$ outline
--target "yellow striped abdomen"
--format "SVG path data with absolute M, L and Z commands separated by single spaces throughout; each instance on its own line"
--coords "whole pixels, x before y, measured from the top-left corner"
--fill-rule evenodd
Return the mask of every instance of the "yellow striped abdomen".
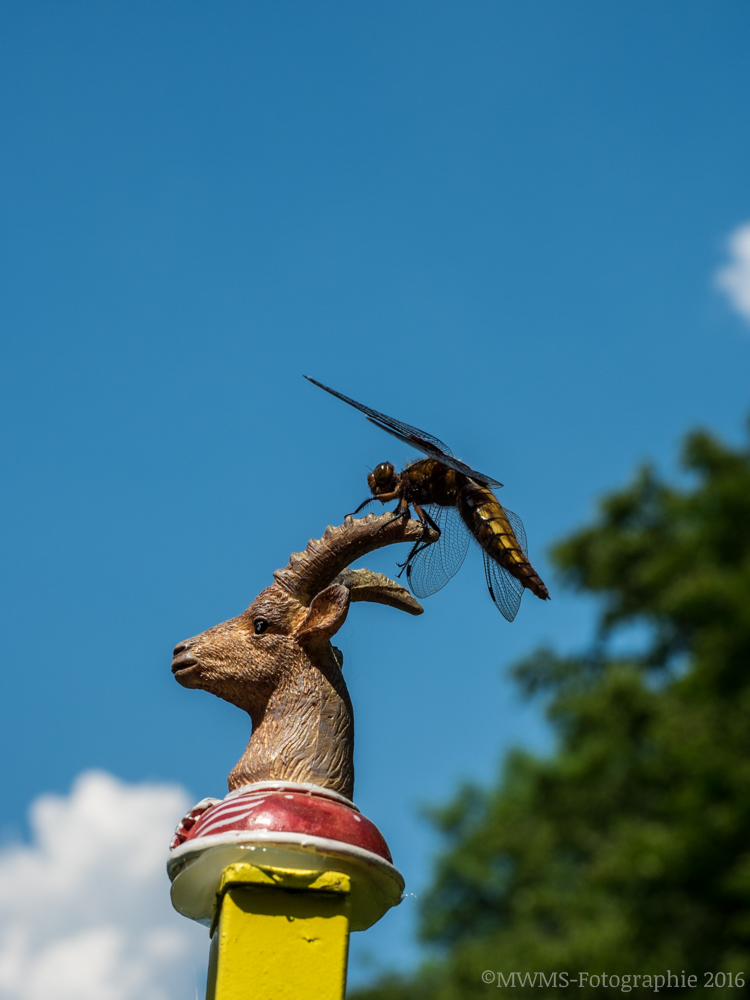
M 549 596 L 548 590 L 530 563 L 516 534 L 506 511 L 487 487 L 481 486 L 470 480 L 459 492 L 458 508 L 464 522 L 485 552 L 538 597 L 546 600 Z

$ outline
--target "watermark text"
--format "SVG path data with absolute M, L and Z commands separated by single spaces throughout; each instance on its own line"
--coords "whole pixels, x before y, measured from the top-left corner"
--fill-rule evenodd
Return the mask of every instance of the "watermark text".
M 626 993 L 636 989 L 658 992 L 668 989 L 745 987 L 745 972 L 708 972 L 701 974 L 688 974 L 683 970 L 678 973 L 668 970 L 662 974 L 622 974 L 579 972 L 573 973 L 565 971 L 547 973 L 539 972 L 506 972 L 487 970 L 480 976 L 485 984 L 508 988 L 566 988 L 570 986 L 581 988 L 610 988 Z

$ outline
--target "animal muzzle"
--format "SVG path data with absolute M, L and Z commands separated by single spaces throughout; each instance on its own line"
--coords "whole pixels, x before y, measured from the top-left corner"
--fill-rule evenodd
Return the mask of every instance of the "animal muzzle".
M 171 669 L 176 679 L 183 687 L 196 687 L 200 672 L 200 662 L 191 650 L 190 642 L 186 641 L 179 644 L 174 648 Z

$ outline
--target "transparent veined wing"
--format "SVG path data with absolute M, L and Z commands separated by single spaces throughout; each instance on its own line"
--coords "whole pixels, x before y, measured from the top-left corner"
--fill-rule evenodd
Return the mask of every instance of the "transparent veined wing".
M 521 582 L 513 576 L 497 562 L 491 558 L 483 551 L 483 558 L 485 575 L 490 595 L 498 609 L 508 622 L 512 622 L 516 616 L 519 609 L 524 588 Z
M 309 381 L 330 394 L 354 407 L 364 413 L 371 422 L 375 423 L 402 440 L 430 453 L 438 453 L 443 456 L 452 457 L 452 452 L 445 443 L 426 432 L 388 416 L 357 402 L 308 376 L 303 376 Z
M 439 539 L 420 551 L 407 567 L 407 579 L 414 595 L 421 598 L 430 596 L 442 588 L 460 568 L 465 558 L 471 536 L 456 507 L 444 507 L 436 505 L 429 505 L 426 510 L 441 532 Z
M 524 527 L 520 517 L 506 507 L 502 507 L 507 517 L 522 551 L 524 555 L 528 559 L 527 539 Z
M 308 376 L 303 376 L 309 381 L 320 388 L 364 413 L 369 421 L 400 440 L 415 447 L 424 453 L 439 460 L 449 467 L 485 485 L 498 488 L 503 487 L 501 483 L 474 470 L 464 463 L 454 457 L 451 451 L 445 443 L 426 432 L 381 413 L 355 401 Z

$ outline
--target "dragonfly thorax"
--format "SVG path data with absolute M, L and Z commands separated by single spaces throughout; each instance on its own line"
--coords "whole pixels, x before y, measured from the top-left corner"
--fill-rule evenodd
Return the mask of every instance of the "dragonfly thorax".
M 435 459 L 428 458 L 418 460 L 408 465 L 401 474 L 401 492 L 406 502 L 428 505 L 452 506 L 456 504 L 458 493 L 467 482 L 467 478 Z

